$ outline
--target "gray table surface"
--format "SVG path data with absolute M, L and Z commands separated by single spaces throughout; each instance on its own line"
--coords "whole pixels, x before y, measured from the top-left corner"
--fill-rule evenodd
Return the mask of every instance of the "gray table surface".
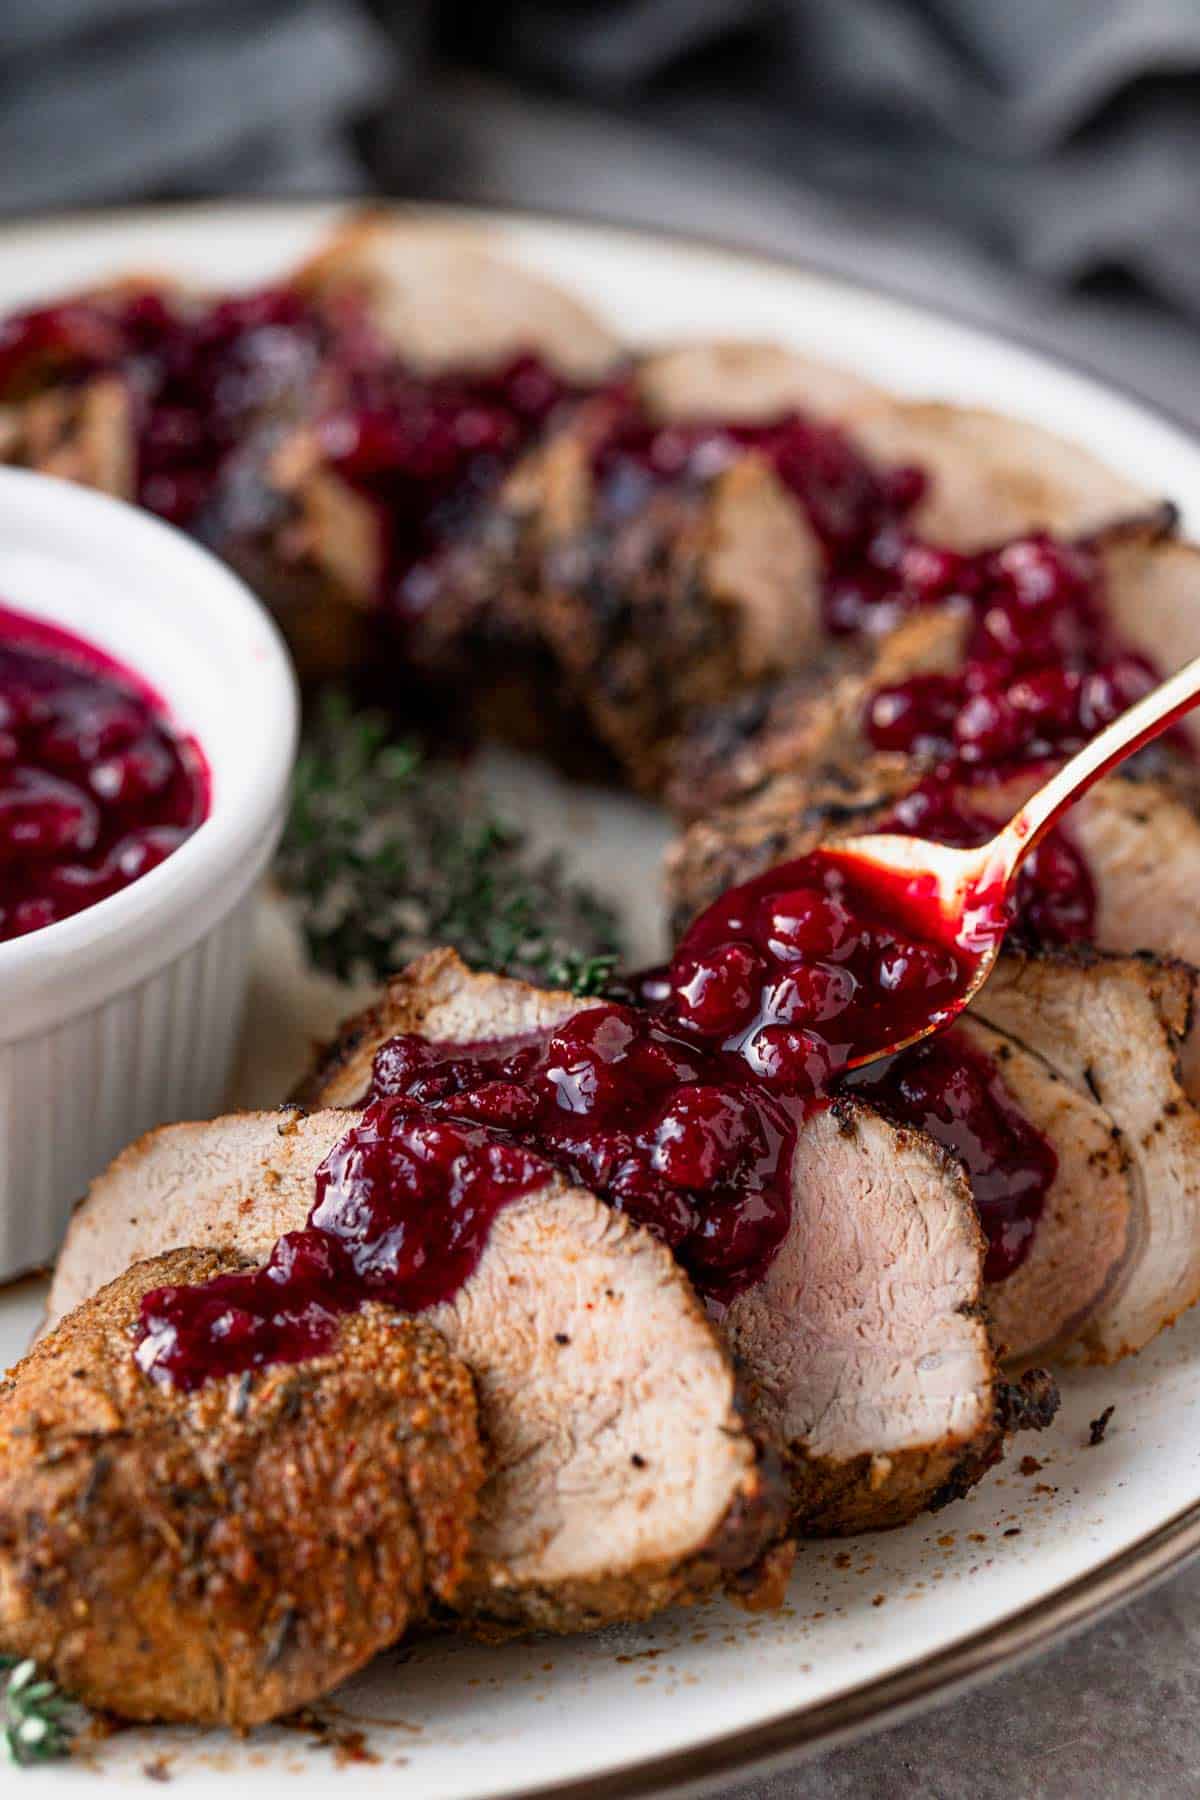
M 853 215 L 823 199 L 595 118 L 512 100 L 485 85 L 472 85 L 447 98 L 446 127 L 456 146 L 437 187 L 442 197 L 536 207 L 689 231 L 819 263 L 940 304 L 1087 364 L 1200 428 L 1200 333 L 1166 311 L 1123 299 L 1060 294 L 1033 284 L 971 252 L 931 223 L 920 228 L 865 209 Z M 1161 1796 L 1200 1795 L 1200 1567 L 1190 1568 L 1147 1597 L 1025 1666 L 900 1726 L 732 1790 L 738 1800 L 868 1800 L 914 1795 L 946 1800 L 1157 1800 Z

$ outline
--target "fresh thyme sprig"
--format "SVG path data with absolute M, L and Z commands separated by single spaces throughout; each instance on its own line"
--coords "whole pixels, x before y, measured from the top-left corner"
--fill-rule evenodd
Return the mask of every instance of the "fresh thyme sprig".
M 567 878 L 560 856 L 532 857 L 522 834 L 493 815 L 472 794 L 467 779 L 452 767 L 428 762 L 414 744 L 394 740 L 385 714 L 354 709 L 343 694 L 327 694 L 297 763 L 291 810 L 275 873 L 296 908 L 312 961 L 342 980 L 385 976 L 434 943 L 452 946 L 471 967 L 512 974 L 586 995 L 603 991 L 621 948 L 615 911 L 589 890 Z
M 0 1676 L 4 1677 L 0 1700 L 0 1756 L 17 1765 L 26 1766 L 63 1757 L 69 1754 L 74 1733 L 74 1704 L 62 1693 L 54 1682 L 41 1675 L 34 1660 L 0 1656 Z

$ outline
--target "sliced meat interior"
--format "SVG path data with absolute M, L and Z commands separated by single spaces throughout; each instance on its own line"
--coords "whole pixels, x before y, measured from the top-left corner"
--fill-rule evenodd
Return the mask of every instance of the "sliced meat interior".
M 1059 1167 L 1031 1252 L 1021 1268 L 987 1290 L 999 1342 L 1013 1356 L 1080 1339 L 1100 1361 L 1139 1346 L 1193 1300 L 1194 1184 L 1189 1172 L 1197 1115 L 1188 1093 L 1195 1094 L 1196 1035 L 1191 1028 L 1191 964 L 1132 953 L 1151 943 L 1200 959 L 1200 935 L 1190 897 L 1200 876 L 1200 822 L 1191 801 L 1187 765 L 1167 762 L 1158 775 L 1108 777 L 1075 806 L 1068 825 L 1070 841 L 1083 854 L 1095 893 L 1095 935 L 1110 954 L 1081 950 L 1005 955 L 963 1029 L 1001 1063 L 1004 1081 L 1033 1125 L 1052 1143 Z M 877 825 L 916 778 L 900 761 L 881 758 L 852 777 L 828 771 L 822 788 L 794 776 L 777 777 L 754 801 L 691 827 L 673 853 L 670 875 L 680 926 L 727 888 L 817 845 Z M 1168 1280 L 1162 1261 L 1138 1262 L 1149 1205 L 1161 1205 L 1177 1268 Z M 970 807 L 1003 821 L 1022 799 L 1030 781 L 969 789 Z M 1137 1046 L 1124 1072 L 1102 1094 L 1077 1074 L 1084 1068 L 1108 1067 L 1122 1045 Z M 1009 990 L 1038 996 L 1016 1031 L 998 1005 Z M 1110 1309 L 1130 1287 L 1134 1297 L 1119 1308 L 1120 1329 L 1108 1323 Z M 1143 1082 L 1129 1086 L 1134 1068 L 1145 1069 Z
M 801 1531 L 852 1530 L 903 1522 L 944 1491 L 962 1491 L 1001 1452 L 1003 1397 L 983 1316 L 982 1237 L 960 1167 L 919 1131 L 899 1129 L 862 1104 L 814 1114 L 799 1134 L 793 1168 L 792 1224 L 766 1276 L 734 1301 L 720 1319 L 762 1421 L 785 1441 L 793 1482 L 793 1519 Z M 435 1040 L 471 1042 L 543 1028 L 579 1009 L 579 1001 L 492 976 L 472 976 L 450 952 L 424 958 L 391 984 L 381 1004 L 350 1022 L 298 1097 L 313 1105 L 352 1105 L 367 1092 L 375 1050 L 390 1037 L 407 1031 Z
M 82 1702 L 123 1716 L 248 1727 L 307 1704 L 353 1673 L 437 1602 L 451 1603 L 465 1574 L 484 1467 L 471 1378 L 431 1328 L 373 1306 L 344 1321 L 328 1354 L 179 1392 L 147 1379 L 133 1359 L 132 1337 L 143 1295 L 165 1284 L 192 1285 L 243 1265 L 232 1253 L 180 1248 L 135 1264 L 66 1316 L 0 1384 L 0 1652 L 32 1658 Z
M 1112 1291 L 1133 1253 L 1140 1210 L 1127 1152 L 1111 1116 L 1090 1093 L 1077 1090 L 1039 1050 L 1037 1035 L 1028 1046 L 985 1024 L 986 1000 L 955 1028 L 968 1044 L 990 1059 L 1021 1114 L 1052 1147 L 1056 1166 L 1028 1251 L 1013 1272 L 986 1284 L 986 1301 L 1000 1355 L 1018 1360 L 1064 1346 L 1079 1334 Z
M 983 409 L 884 396 L 855 409 L 847 421 L 857 441 L 881 462 L 917 464 L 929 474 L 928 490 L 915 511 L 914 525 L 931 540 L 965 550 L 979 549 L 1039 529 L 1064 537 L 1086 535 L 1119 517 L 1145 511 L 1159 498 L 1107 467 L 1079 445 L 1024 420 Z
M 1003 1440 L 1003 1400 L 982 1305 L 982 1239 L 961 1168 L 922 1135 L 893 1125 L 862 1105 L 843 1103 L 814 1116 L 798 1139 L 793 1170 L 793 1218 L 788 1234 L 764 1276 L 732 1301 L 721 1323 L 747 1378 L 757 1414 L 787 1445 L 796 1528 L 803 1533 L 851 1532 L 903 1523 L 943 1497 L 963 1492 L 1001 1455 Z
M 398 216 L 383 211 L 351 217 L 291 278 L 296 286 L 322 304 L 335 304 L 347 295 L 365 301 L 372 324 L 396 354 L 423 371 L 500 362 L 535 347 L 578 379 L 600 377 L 619 355 L 618 340 L 593 309 L 570 292 L 511 258 L 499 234 Z
M 455 1607 L 476 1619 L 567 1631 L 637 1617 L 751 1573 L 780 1535 L 786 1512 L 784 1490 L 747 1426 L 729 1357 L 672 1257 L 657 1241 L 585 1191 L 556 1177 L 498 1213 L 478 1266 L 453 1299 L 428 1308 L 420 1317 L 469 1368 L 476 1384 L 488 1461 L 469 1569 Z M 186 1240 L 263 1261 L 281 1233 L 301 1228 L 313 1204 L 315 1170 L 348 1127 L 345 1111 L 246 1115 L 161 1130 L 129 1149 L 94 1186 L 76 1216 L 61 1255 L 48 1306 L 52 1320 L 131 1262 Z
M 1003 957 L 975 1004 L 975 1015 L 1039 1058 L 1078 1095 L 1093 1100 L 1111 1120 L 1125 1162 L 1132 1202 L 1130 1245 L 1115 1275 L 1073 1334 L 1086 1358 L 1105 1363 L 1140 1349 L 1200 1297 L 1200 1116 L 1180 1084 L 1178 1052 L 1190 1023 L 1195 973 L 1189 966 L 1145 957 L 1117 957 L 1079 949 L 1054 955 Z M 1091 1200 L 1086 1188 L 1078 1201 L 1081 1209 Z

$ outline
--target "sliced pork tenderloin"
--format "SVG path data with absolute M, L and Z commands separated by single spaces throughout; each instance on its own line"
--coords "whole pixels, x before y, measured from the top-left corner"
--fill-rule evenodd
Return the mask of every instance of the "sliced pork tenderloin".
M 1130 1245 L 1113 1281 L 1072 1334 L 1088 1361 L 1109 1362 L 1140 1349 L 1200 1298 L 1200 1114 L 1182 1089 L 1179 1072 L 1179 1046 L 1190 1025 L 1196 974 L 1188 965 L 1146 957 L 1120 957 L 1079 948 L 1068 952 L 1004 956 L 974 1006 L 977 1017 L 1042 1059 L 1079 1096 L 1091 1098 L 1110 1118 L 1126 1164 L 1133 1206 Z M 1077 1203 L 1086 1207 L 1091 1197 L 1086 1188 Z
M 1099 1361 L 1137 1348 L 1195 1299 L 1195 1270 L 1200 1268 L 1200 1146 L 1195 1098 L 1200 1054 L 1191 1011 L 1192 964 L 1200 962 L 1200 931 L 1193 900 L 1200 869 L 1200 815 L 1191 796 L 1195 781 L 1187 761 L 1166 757 L 1153 774 L 1109 776 L 1075 807 L 1068 824 L 1071 841 L 1084 855 L 1095 889 L 1097 950 L 1007 953 L 962 1028 L 998 1060 L 1014 1099 L 1057 1151 L 1059 1170 L 1029 1258 L 1015 1274 L 987 1289 L 1000 1346 L 1016 1357 L 1078 1341 Z M 690 828 L 672 854 L 669 875 L 680 928 L 726 889 L 772 866 L 878 824 L 917 778 L 896 759 L 879 758 L 853 776 L 831 769 L 814 785 L 795 775 L 775 778 L 754 801 Z M 1032 785 L 1023 781 L 967 789 L 962 796 L 971 810 L 1004 821 Z M 1162 1261 L 1138 1262 L 1148 1209 L 1160 1207 L 1178 1278 L 1166 1279 Z M 1145 1068 L 1141 1084 L 1113 1074 L 1103 1095 L 1070 1071 L 1109 1066 L 1125 1046 L 1128 1073 Z M 998 997 L 1010 991 L 1037 996 L 1021 1030 L 1010 1029 Z
M 672 775 L 665 792 L 669 806 L 685 822 L 755 793 L 774 776 L 795 773 L 804 776 L 831 763 L 853 771 L 872 753 L 865 727 L 865 707 L 871 693 L 918 676 L 953 673 L 961 666 L 974 620 L 970 608 L 951 604 L 917 611 L 878 636 L 859 635 L 846 640 L 826 640 L 809 666 L 748 688 L 731 701 L 690 714 L 670 752 Z M 1166 674 L 1200 651 L 1200 551 L 1174 539 L 1175 509 L 1166 506 L 1110 524 L 1087 539 L 1096 558 L 1098 588 L 1114 641 L 1143 656 Z
M 1140 1213 L 1128 1153 L 1111 1116 L 1091 1094 L 1078 1092 L 1039 1051 L 1036 1037 L 1031 1045 L 1022 1044 L 984 1022 L 983 1010 L 977 1008 L 954 1028 L 954 1035 L 990 1061 L 1011 1101 L 1054 1150 L 1056 1166 L 1032 1240 L 1022 1262 L 1002 1279 L 986 1282 L 986 1305 L 1000 1356 L 1018 1361 L 1066 1347 L 1110 1293 L 1132 1255 Z
M 866 699 L 878 689 L 919 676 L 951 673 L 961 664 L 971 620 L 963 606 L 949 605 L 918 611 L 880 639 L 862 637 L 826 644 L 807 666 L 776 681 L 755 684 L 724 705 L 692 711 L 666 753 L 671 771 L 664 796 L 673 814 L 684 823 L 702 819 L 764 787 L 775 776 L 822 768 L 835 752 L 839 763 L 853 769 L 874 756 L 862 727 Z
M 585 1191 L 555 1177 L 498 1213 L 479 1264 L 456 1296 L 420 1316 L 474 1375 L 489 1463 L 473 1537 L 473 1554 L 454 1606 L 475 1621 L 568 1631 L 643 1616 L 731 1581 L 753 1587 L 763 1567 L 773 1574 L 787 1508 L 784 1486 L 747 1425 L 729 1357 L 673 1258 L 655 1239 Z M 163 1128 L 133 1145 L 95 1185 L 73 1219 L 48 1301 L 53 1322 L 133 1262 L 185 1243 L 263 1261 L 280 1234 L 301 1228 L 314 1202 L 314 1172 L 348 1127 L 346 1111 L 326 1110 L 307 1116 L 293 1110 Z
M 729 1303 L 721 1327 L 746 1378 L 756 1417 L 786 1444 L 797 1531 L 820 1536 L 903 1524 L 947 1494 L 962 1494 L 1003 1452 L 1006 1396 L 994 1363 L 982 1299 L 982 1239 L 962 1169 L 921 1133 L 897 1127 L 859 1103 L 841 1102 L 813 1117 L 799 1134 L 793 1167 L 793 1216 L 788 1232 L 764 1275 Z
M 1076 443 L 1025 420 L 980 408 L 887 396 L 871 398 L 845 419 L 856 441 L 882 463 L 913 463 L 927 472 L 928 486 L 912 517 L 916 529 L 932 541 L 970 551 L 1041 529 L 1063 537 L 1081 536 L 1106 526 L 1114 519 L 1146 512 L 1161 498 L 1114 471 Z
M 735 1300 L 721 1319 L 760 1418 L 785 1441 L 793 1486 L 795 1526 L 802 1532 L 846 1531 L 897 1524 L 919 1512 L 944 1491 L 963 1492 L 1001 1452 L 1009 1397 L 997 1374 L 982 1307 L 982 1238 L 960 1166 L 920 1132 L 898 1128 L 860 1103 L 847 1102 L 813 1116 L 799 1132 L 793 1168 L 792 1219 L 785 1241 L 764 1277 Z M 348 1106 L 360 1102 L 369 1085 L 374 1054 L 389 1037 L 410 1032 L 437 1041 L 475 1042 L 549 1027 L 588 1003 L 499 977 L 471 974 L 450 952 L 436 952 L 393 980 L 379 1004 L 349 1022 L 296 1096 L 306 1104 Z
M 336 305 L 348 297 L 365 306 L 371 325 L 400 359 L 424 372 L 499 364 L 533 348 L 579 381 L 602 376 L 619 356 L 618 340 L 589 304 L 512 256 L 502 231 L 471 225 L 449 225 L 386 209 L 370 209 L 349 217 L 290 277 L 291 283 L 318 303 Z
M 489 525 L 496 547 L 493 585 L 517 596 L 516 607 L 548 642 L 592 724 L 636 783 L 653 792 L 668 780 L 676 754 L 663 744 L 689 732 L 691 715 L 750 691 L 760 731 L 789 730 L 789 694 L 774 687 L 807 666 L 825 643 L 822 621 L 826 554 L 800 498 L 775 477 L 757 450 L 746 448 L 714 475 L 682 475 L 637 501 L 612 504 L 592 462 L 601 404 L 586 407 L 543 447 L 501 494 Z M 880 470 L 923 461 L 929 439 L 946 438 L 943 454 L 930 460 L 934 491 L 955 472 L 945 505 L 923 502 L 938 544 L 965 549 L 1045 526 L 1071 533 L 1149 505 L 1146 496 L 1065 443 L 1022 427 L 1019 447 L 1008 421 L 948 408 L 909 408 L 861 388 L 853 378 L 771 345 L 698 343 L 642 358 L 632 374 L 632 394 L 652 424 L 771 420 L 794 410 L 848 429 L 849 443 L 877 456 Z M 886 419 L 893 439 L 886 454 L 856 428 L 860 418 L 877 431 Z M 803 710 L 813 698 L 813 685 L 800 679 L 791 703 Z M 1000 491 L 991 531 L 981 530 L 992 485 Z M 913 441 L 906 445 L 896 423 L 913 413 Z M 696 808 L 684 769 L 674 789 Z M 556 503 L 566 489 L 572 500 L 565 510 Z M 755 779 L 751 757 L 743 779 Z

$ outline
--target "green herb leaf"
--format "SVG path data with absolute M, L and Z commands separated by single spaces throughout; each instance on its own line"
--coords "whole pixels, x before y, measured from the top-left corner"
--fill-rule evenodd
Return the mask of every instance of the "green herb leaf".
M 567 878 L 560 856 L 532 857 L 523 835 L 492 814 L 472 793 L 468 778 L 453 767 L 426 762 L 418 746 L 393 740 L 385 714 L 355 710 L 342 693 L 328 693 L 298 759 L 289 818 L 275 872 L 295 908 L 315 965 L 344 980 L 385 977 L 434 944 L 451 946 L 471 965 L 590 995 L 604 991 L 621 947 L 615 911 L 591 891 Z
M 4 1677 L 0 1695 L 0 1756 L 17 1765 L 25 1766 L 68 1756 L 75 1731 L 75 1706 L 52 1681 L 42 1676 L 33 1660 L 0 1656 L 0 1676 Z

